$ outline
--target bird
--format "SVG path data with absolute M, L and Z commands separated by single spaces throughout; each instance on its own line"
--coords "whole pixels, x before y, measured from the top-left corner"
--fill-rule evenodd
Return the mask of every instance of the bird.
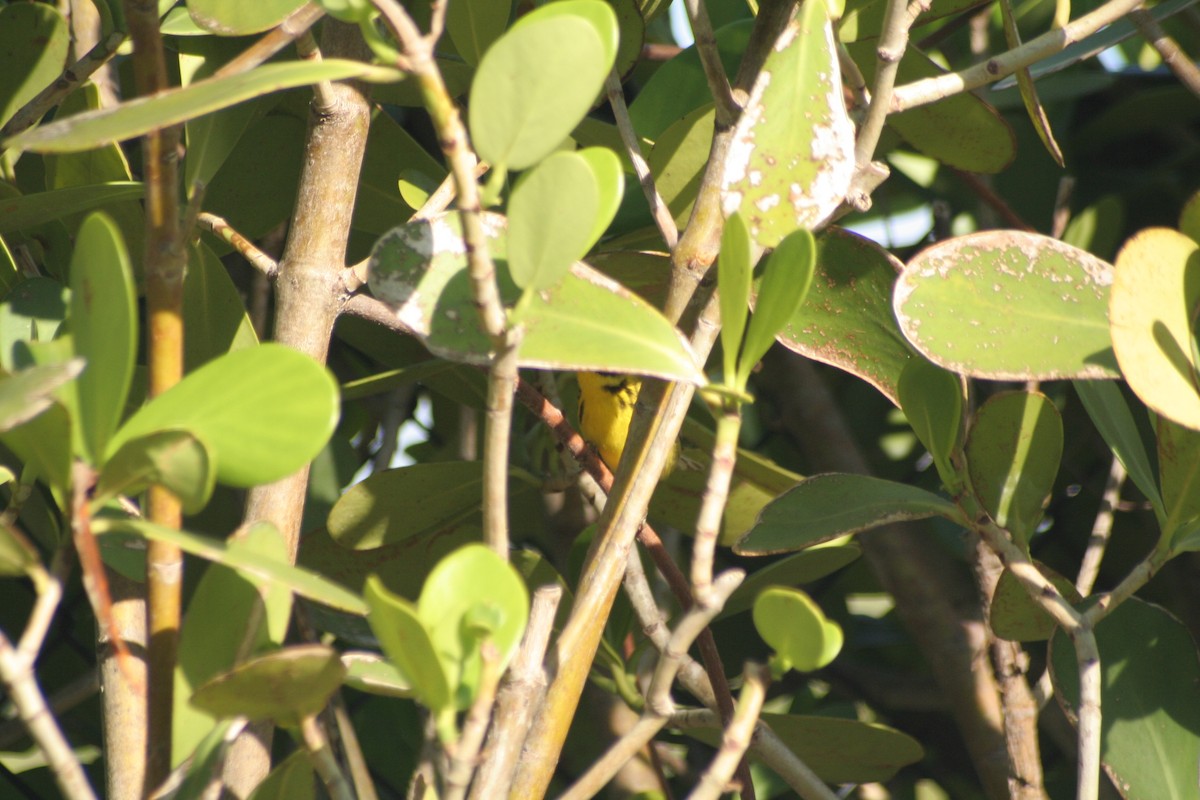
M 620 460 L 628 435 L 629 426 L 643 381 L 639 376 L 610 372 L 582 371 L 576 373 L 579 390 L 578 418 L 581 436 L 592 445 L 609 469 L 615 471 Z M 680 446 L 675 442 L 663 471 L 664 476 L 673 469 Z

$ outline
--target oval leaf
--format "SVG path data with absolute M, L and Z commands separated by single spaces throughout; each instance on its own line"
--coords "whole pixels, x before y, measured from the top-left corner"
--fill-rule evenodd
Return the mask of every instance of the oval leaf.
M 735 380 L 737 375 L 736 360 L 740 351 L 748 314 L 749 299 L 753 275 L 750 235 L 741 215 L 735 211 L 727 220 L 722 233 L 718 266 L 719 298 L 721 318 L 720 336 L 723 353 L 725 379 L 727 383 Z
M 188 430 L 206 443 L 215 457 L 217 479 L 233 486 L 254 486 L 287 476 L 311 461 L 326 443 L 336 424 L 338 412 L 337 386 L 330 373 L 307 356 L 282 345 L 269 343 L 227 354 L 207 364 L 143 407 L 120 429 L 108 445 L 110 456 L 131 439 L 162 430 Z
M 862 547 L 850 538 L 844 538 L 816 545 L 750 573 L 746 579 L 729 598 L 722 610 L 721 617 L 728 617 L 751 609 L 759 592 L 770 586 L 798 586 L 830 575 L 857 560 L 862 554 Z
M 989 624 L 995 636 L 1012 641 L 1028 642 L 1048 640 L 1056 628 L 1055 620 L 1036 602 L 1029 595 L 1025 588 L 1007 567 L 1001 574 L 989 605 Z M 1040 562 L 1035 562 L 1038 569 L 1070 603 L 1077 604 L 1082 598 L 1070 580 Z
M 419 700 L 433 711 L 440 711 L 451 706 L 452 700 L 450 685 L 429 633 L 413 605 L 406 600 L 388 591 L 376 577 L 370 577 L 364 588 L 364 596 L 370 608 L 368 620 L 385 654 Z
M 904 267 L 896 258 L 871 240 L 843 229 L 830 228 L 817 239 L 818 251 L 815 277 L 807 298 L 778 336 L 778 341 L 789 349 L 854 374 L 874 386 L 894 403 L 898 404 L 897 387 L 900 376 L 913 351 L 896 323 L 891 301 L 896 275 Z
M 854 128 L 846 112 L 835 43 L 825 3 L 805 3 L 770 52 L 734 130 L 722 183 L 722 202 L 726 215 L 740 209 L 747 221 L 753 240 L 765 247 L 773 247 L 798 227 L 810 230 L 832 213 L 845 197 L 854 173 Z
M 547 290 L 559 282 L 575 261 L 583 257 L 592 245 L 591 235 L 597 223 L 600 197 L 596 179 L 587 161 L 573 152 L 560 152 L 549 156 L 521 178 L 513 189 L 508 206 L 508 263 L 511 276 L 518 287 L 527 290 Z
M 502 169 L 522 170 L 539 161 L 564 141 L 595 100 L 613 63 L 617 22 L 611 8 L 598 0 L 562 0 L 525 15 L 486 52 L 472 83 L 469 116 L 471 138 L 481 158 Z M 605 20 L 603 30 L 594 23 L 596 18 Z
M 1026 548 L 1050 496 L 1059 467 L 1063 446 L 1063 430 L 1061 416 L 1051 401 L 1039 392 L 1006 392 L 991 397 L 976 413 L 966 445 L 966 454 L 971 481 L 979 500 L 998 525 L 1009 530 L 1018 544 Z
M 238 0 L 188 0 L 187 9 L 193 21 L 203 29 L 224 36 L 242 36 L 262 32 L 274 27 L 280 23 L 303 4 L 306 0 L 257 0 L 251 4 Z
M 619 284 L 590 267 L 576 263 L 561 284 L 532 296 L 522 316 L 525 332 L 520 351 L 521 365 L 548 369 L 620 371 L 700 384 L 705 382 L 687 343 L 660 312 Z M 397 316 L 436 354 L 453 360 L 479 364 L 491 363 L 491 341 L 481 328 L 471 291 L 457 212 L 399 226 L 378 240 L 370 258 L 370 286 L 375 296 L 398 307 Z M 483 219 L 489 248 L 496 262 L 502 299 L 512 304 L 521 295 L 507 274 L 503 218 L 489 213 Z
M 957 373 L 997 380 L 1043 380 L 1069 378 L 1110 378 L 1118 376 L 1108 326 L 1108 297 L 1112 274 L 1111 266 L 1083 251 L 1042 235 L 1013 231 L 988 231 L 947 240 L 926 249 L 909 262 L 895 287 L 894 306 L 896 317 L 907 339 L 931 361 Z
M 68 24 L 53 5 L 34 3 L 9 3 L 0 9 L 0 127 L 42 90 L 59 78 L 70 52 L 71 38 Z
M 73 359 L 65 363 L 31 366 L 0 378 L 0 432 L 11 430 L 37 417 L 53 403 L 56 390 L 78 376 L 84 368 L 84 362 L 79 359 Z
M 589 239 L 588 250 L 599 241 L 619 210 L 625 191 L 624 172 L 620 158 L 610 147 L 594 146 L 575 151 L 577 155 L 585 160 L 593 173 L 598 191 L 598 213 Z
M 743 351 L 739 359 L 738 374 L 739 387 L 744 386 L 752 370 L 774 342 L 776 336 L 795 315 L 805 299 L 813 280 L 816 256 L 816 246 L 812 234 L 806 230 L 797 230 L 786 236 L 770 255 L 755 298 L 754 315 L 750 321 Z
M 374 473 L 345 492 L 331 510 L 328 520 L 329 535 L 343 547 L 359 550 L 373 549 L 438 531 L 478 515 L 482 486 L 482 463 L 475 461 L 418 464 Z
M 511 0 L 459 0 L 447 6 L 445 25 L 456 50 L 466 63 L 472 66 L 478 65 L 483 55 L 506 27 L 511 11 Z
M 113 107 L 79 114 L 29 130 L 3 143 L 5 147 L 15 150 L 42 152 L 72 152 L 143 135 L 153 130 L 175 124 L 269 93 L 324 81 L 355 79 L 370 81 L 395 81 L 403 77 L 403 73 L 393 69 L 345 59 L 327 59 L 313 62 L 270 63 L 242 73 L 197 81 L 186 87 L 128 101 Z
M 79 227 L 70 269 L 70 326 L 76 355 L 86 360 L 87 365 L 77 382 L 79 421 L 78 429 L 86 452 L 96 463 L 104 455 L 107 443 L 124 412 L 137 350 L 137 328 L 134 277 L 121 232 L 108 216 L 97 213 L 88 216 Z
M 757 524 L 735 547 L 735 552 L 745 555 L 762 555 L 797 550 L 845 535 L 861 532 L 887 523 L 941 516 L 956 522 L 961 520 L 961 512 L 948 500 L 919 488 L 873 477 L 851 474 L 826 474 L 810 477 L 769 504 L 761 513 Z
M 1132 390 L 1152 409 L 1180 424 L 1200 430 L 1200 392 L 1197 387 L 1200 376 L 1193 330 L 1200 299 L 1200 244 L 1183 234 L 1164 228 L 1151 228 L 1134 235 L 1118 253 L 1110 309 L 1113 345 L 1121 369 Z
M 955 470 L 951 462 L 951 456 L 960 443 L 963 425 L 964 390 L 962 378 L 933 364 L 925 359 L 917 357 L 910 360 L 901 375 L 898 389 L 900 405 L 915 434 L 931 455 L 945 486 L 957 486 Z
M 186 514 L 196 514 L 206 506 L 212 494 L 216 477 L 209 450 L 204 443 L 188 431 L 176 430 L 151 433 L 128 441 L 105 462 L 96 486 L 93 500 L 102 502 L 121 494 L 130 495 L 138 493 L 151 484 L 160 484 L 178 497 Z
M 793 669 L 803 672 L 812 672 L 830 663 L 840 651 L 843 643 L 843 634 L 840 626 L 826 618 L 818 605 L 805 593 L 799 590 L 780 587 L 772 587 L 762 592 L 754 603 L 752 619 L 762 639 L 775 650 L 776 657 L 784 670 Z
M 442 560 L 429 575 L 417 604 L 417 613 L 430 633 L 433 646 L 450 681 L 458 708 L 468 708 L 478 689 L 482 666 L 480 651 L 481 639 L 487 638 L 496 649 L 498 674 L 504 670 L 516 650 L 528 620 L 529 598 L 525 584 L 515 569 L 484 545 L 472 544 L 461 548 Z M 471 630 L 472 625 L 483 625 L 487 630 Z
M 337 651 L 325 645 L 309 644 L 293 646 L 255 658 L 210 680 L 196 690 L 191 699 L 193 705 L 217 717 L 247 717 L 252 720 L 272 719 L 288 724 L 319 713 L 333 693 L 341 685 L 345 672 Z

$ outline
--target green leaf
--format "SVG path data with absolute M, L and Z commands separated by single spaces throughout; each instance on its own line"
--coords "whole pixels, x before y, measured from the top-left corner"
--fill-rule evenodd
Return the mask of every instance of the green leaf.
M 468 708 L 478 691 L 482 665 L 480 651 L 481 639 L 487 638 L 497 650 L 497 670 L 502 672 L 516 651 L 528 620 L 529 597 L 523 581 L 515 569 L 484 545 L 473 544 L 462 547 L 441 560 L 430 574 L 422 590 L 417 606 L 418 615 L 430 633 L 432 644 L 454 691 L 457 708 Z M 489 620 L 487 634 L 471 633 L 465 626 Z
M 630 116 L 636 132 L 658 143 L 667 128 L 677 121 L 703 107 L 711 107 L 712 96 L 701 62 L 697 48 L 693 45 L 660 66 L 648 78 L 630 104 Z M 732 81 L 748 44 L 754 20 L 739 20 L 715 30 L 716 48 L 727 77 Z M 709 125 L 708 136 L 711 141 L 711 125 Z M 659 173 L 655 171 L 656 181 Z
M 1066 243 L 1104 258 L 1110 258 L 1115 255 L 1121 233 L 1125 228 L 1125 208 L 1120 196 L 1113 194 L 1106 194 L 1099 198 L 1096 202 L 1073 214 L 1061 239 Z
M 1025 550 L 1048 502 L 1059 468 L 1063 446 L 1063 432 L 1061 416 L 1051 401 L 1038 392 L 1005 392 L 991 397 L 976 413 L 966 445 L 966 454 L 971 482 L 981 503 L 997 524 L 1011 532 L 1015 541 Z
M 813 282 L 817 247 L 810 231 L 801 229 L 788 234 L 778 244 L 769 257 L 755 297 L 754 314 L 750 321 L 738 367 L 738 387 L 744 387 L 752 370 L 774 342 L 776 336 L 798 312 Z
M 685 341 L 660 312 L 603 274 L 577 263 L 561 284 L 532 296 L 522 316 L 525 332 L 519 355 L 522 366 L 566 370 L 606 370 L 648 375 L 699 384 L 705 381 Z M 490 363 L 492 343 L 481 327 L 470 286 L 457 213 L 447 213 L 397 227 L 378 241 L 370 258 L 370 287 L 375 296 L 398 307 L 396 314 L 436 356 L 480 365 Z M 502 301 L 513 303 L 521 295 L 508 274 L 502 219 L 499 215 L 484 215 L 490 253 L 496 261 Z
M 345 671 L 336 650 L 320 643 L 292 646 L 254 658 L 204 683 L 192 694 L 191 704 L 215 716 L 223 718 L 244 716 L 252 720 L 272 719 L 285 724 L 294 724 L 321 711 L 342 682 Z
M 70 483 L 70 468 L 72 457 L 71 436 L 72 420 L 66 408 L 61 402 L 54 401 L 42 413 L 28 422 L 0 435 L 0 440 L 15 453 L 25 466 L 33 469 L 36 477 L 41 479 L 62 494 L 62 500 Z
M 792 669 L 803 672 L 812 672 L 829 664 L 841 650 L 844 641 L 842 629 L 837 623 L 827 619 L 818 605 L 805 593 L 797 589 L 771 587 L 760 593 L 753 606 L 753 619 L 760 636 L 775 652 L 775 657 L 784 671 Z
M 892 522 L 918 520 L 938 515 L 955 522 L 962 522 L 961 513 L 955 505 L 941 497 L 916 487 L 873 477 L 851 474 L 824 474 L 808 478 L 764 508 L 756 525 L 735 547 L 735 552 L 745 555 L 763 555 L 798 550 L 845 535 L 857 533 Z
M 647 157 L 648 166 L 655 180 L 659 193 L 679 228 L 686 227 L 698 192 L 711 148 L 715 115 L 714 107 L 709 103 L 693 111 L 669 126 L 657 139 Z
M 1108 298 L 1112 267 L 1089 254 L 1042 235 L 1015 231 L 986 231 L 943 241 L 922 251 L 907 264 L 895 288 L 894 310 L 901 329 L 913 345 L 934 363 L 965 375 L 1000 380 L 1116 378 L 1117 374 L 1108 325 Z
M 898 389 L 900 405 L 915 434 L 931 455 L 944 485 L 957 486 L 958 482 L 950 457 L 959 445 L 963 428 L 964 386 L 960 377 L 933 364 L 921 357 L 912 358 L 901 374 Z
M 229 272 L 206 244 L 200 240 L 189 249 L 188 266 L 184 282 L 183 312 L 186 334 L 184 343 L 186 368 L 193 371 L 227 352 L 258 346 L 258 338 L 239 293 L 229 276 Z
M 1200 432 L 1178 425 L 1163 417 L 1155 417 L 1155 431 L 1157 436 L 1159 476 L 1162 489 L 1162 503 L 1165 517 L 1161 526 L 1161 535 L 1169 540 L 1175 537 L 1194 520 L 1200 516 Z
M 172 721 L 172 763 L 178 764 L 191 753 L 199 743 L 213 731 L 218 720 L 190 704 L 191 695 L 197 687 L 257 652 L 282 644 L 291 612 L 291 593 L 277 586 L 260 588 L 254 580 L 220 563 L 214 563 L 205 570 L 189 601 L 180 633 L 179 654 L 174 676 L 175 703 Z M 287 548 L 280 533 L 272 525 L 258 524 L 249 527 L 242 536 L 229 542 L 229 547 L 282 563 L 287 563 Z
M 587 162 L 595 179 L 598 192 L 598 214 L 589 241 L 588 250 L 599 241 L 619 210 L 625 191 L 624 173 L 620 157 L 612 149 L 602 146 L 593 146 L 577 150 L 576 154 Z
M 305 0 L 259 0 L 253 3 L 247 3 L 236 0 L 188 0 L 187 7 L 192 20 L 203 29 L 222 36 L 242 36 L 262 32 L 273 28 L 304 4 Z
M 844 199 L 854 172 L 854 127 L 847 116 L 836 49 L 825 3 L 805 3 L 771 50 L 735 127 L 722 181 L 722 202 L 726 215 L 740 209 L 746 219 L 753 240 L 765 247 L 773 247 L 795 229 L 811 229 L 829 216 Z
M 777 338 L 783 346 L 808 357 L 842 369 L 868 382 L 894 403 L 899 404 L 897 389 L 900 374 L 914 352 L 895 322 L 891 300 L 893 287 L 902 264 L 886 250 L 860 235 L 838 228 L 829 228 L 819 236 L 816 272 L 808 297 Z
M 567 136 L 591 106 L 614 62 L 618 22 L 610 8 L 599 0 L 560 0 L 523 16 L 509 31 L 499 38 L 485 54 L 472 82 L 469 121 L 471 138 L 481 158 L 501 169 L 521 170 L 533 165 L 554 150 Z
M 79 418 L 78 431 L 87 453 L 96 464 L 103 457 L 108 440 L 119 423 L 126 404 L 137 350 L 137 324 L 134 279 L 128 255 L 119 229 L 106 215 L 92 214 L 84 220 L 78 231 L 71 266 L 70 326 L 76 355 L 85 359 L 87 365 L 77 382 Z
M 1200 757 L 1200 670 L 1195 643 L 1185 626 L 1161 608 L 1134 597 L 1127 600 L 1096 627 L 1101 669 L 1101 761 L 1115 785 L 1122 787 L 1124 797 L 1148 800 L 1182 800 L 1196 796 L 1196 767 Z M 1050 652 L 1055 694 L 1073 721 L 1079 700 L 1078 673 L 1074 652 L 1068 637 L 1058 630 L 1052 638 Z
M 190 431 L 209 446 L 215 458 L 217 479 L 233 486 L 252 486 L 277 480 L 303 467 L 321 450 L 335 427 L 338 413 L 337 386 L 330 373 L 307 356 L 282 345 L 270 343 L 226 354 L 187 376 L 174 387 L 153 399 L 122 426 L 107 446 L 110 456 L 126 442 L 152 432 L 180 429 Z
M 352 224 L 354 229 L 378 236 L 393 228 L 400 220 L 407 219 L 425 201 L 402 195 L 404 182 L 416 183 L 428 193 L 436 189 L 446 174 L 446 169 L 436 160 L 402 127 L 387 112 L 377 111 L 372 119 L 360 176 Z
M 0 378 L 0 432 L 8 431 L 30 421 L 51 406 L 57 389 L 78 376 L 84 368 L 84 363 L 77 358 L 65 363 L 29 367 Z
M 374 473 L 345 492 L 334 506 L 328 518 L 328 533 L 340 546 L 357 550 L 368 550 L 437 532 L 477 516 L 482 489 L 482 462 L 423 463 Z
M 447 6 L 446 17 L 446 29 L 459 55 L 471 66 L 477 66 L 485 52 L 504 30 L 507 25 L 511 11 L 511 0 L 460 0 Z
M 843 538 L 815 545 L 750 573 L 728 600 L 722 610 L 721 617 L 728 617 L 751 609 L 759 593 L 769 586 L 797 586 L 815 581 L 828 576 L 857 560 L 862 554 L 862 547 L 850 538 Z
M 989 625 L 994 634 L 1003 639 L 1022 642 L 1043 641 L 1049 639 L 1056 627 L 1054 619 L 1037 603 L 1030 597 L 1026 589 L 1007 567 L 999 578 L 989 606 Z M 1082 599 L 1071 581 L 1043 563 L 1035 562 L 1040 573 L 1049 580 L 1071 604 L 1078 604 Z
M 0 525 L 0 577 L 21 577 L 26 576 L 30 567 L 41 562 L 41 558 L 37 550 L 29 540 L 13 525 Z
M 98 536 L 109 534 L 125 534 L 174 544 L 185 552 L 235 569 L 254 582 L 284 587 L 301 596 L 352 614 L 365 615 L 368 609 L 360 596 L 307 569 L 290 565 L 283 561 L 241 548 L 221 540 L 177 530 L 135 519 L 93 519 L 93 532 Z
M 453 707 L 450 681 L 435 650 L 430 634 L 413 604 L 387 590 L 377 578 L 370 577 L 363 592 L 370 609 L 368 619 L 384 653 L 406 682 L 411 686 L 414 696 L 435 713 Z
M 62 219 L 71 215 L 120 201 L 141 199 L 145 190 L 140 182 L 116 181 L 111 182 L 66 188 L 33 194 L 7 197 L 0 199 L 0 234 L 17 232 L 49 221 Z
M 740 352 L 748 314 L 749 299 L 753 276 L 753 269 L 750 237 L 744 221 L 740 214 L 735 212 L 727 220 L 722 234 L 718 266 L 719 296 L 721 319 L 720 333 L 723 358 L 725 382 L 730 385 L 737 380 L 737 357 Z
M 1075 381 L 1073 385 L 1088 414 L 1106 442 L 1138 488 L 1149 499 L 1160 519 L 1166 516 L 1155 473 L 1132 413 L 1117 384 L 1109 381 Z
M 324 81 L 355 79 L 378 82 L 399 80 L 403 74 L 393 69 L 345 59 L 326 59 L 321 61 L 270 63 L 242 73 L 197 81 L 186 87 L 128 101 L 111 108 L 80 114 L 31 129 L 2 143 L 8 149 L 38 152 L 69 152 L 136 137 L 155 129 L 175 124 L 273 92 Z
M 42 90 L 56 80 L 66 65 L 70 47 L 70 33 L 68 24 L 54 6 L 40 3 L 9 3 L 0 8 L 0 127 Z
M 214 490 L 215 474 L 209 450 L 201 440 L 185 430 L 168 430 L 153 433 L 127 441 L 103 466 L 94 494 L 94 502 L 102 503 L 119 495 L 135 495 L 151 484 L 158 484 L 169 490 L 178 497 L 186 514 L 196 514 L 206 506 Z
M 342 654 L 342 660 L 347 669 L 345 684 L 349 687 L 365 693 L 389 697 L 410 698 L 414 696 L 413 688 L 406 678 L 395 665 L 376 653 L 360 651 L 347 651 Z
M 1200 244 L 1176 231 L 1164 228 L 1150 228 L 1140 232 L 1128 240 L 1117 256 L 1110 309 L 1113 347 L 1122 372 L 1130 387 L 1151 409 L 1182 425 L 1200 430 L 1200 391 L 1196 388 L 1200 374 L 1193 331 L 1197 311 L 1200 307 Z
M 763 713 L 760 718 L 780 737 L 788 748 L 810 766 L 821 780 L 829 784 L 883 782 L 890 780 L 902 767 L 920 761 L 925 753 L 917 740 L 885 725 L 841 718 L 773 713 Z M 720 743 L 720 730 L 688 729 L 688 735 L 717 747 Z
M 587 161 L 573 152 L 559 152 L 549 156 L 523 175 L 514 187 L 508 203 L 508 264 L 514 282 L 524 290 L 547 290 L 560 281 L 575 261 L 583 257 L 592 246 L 591 234 L 598 222 L 599 192 L 596 179 Z

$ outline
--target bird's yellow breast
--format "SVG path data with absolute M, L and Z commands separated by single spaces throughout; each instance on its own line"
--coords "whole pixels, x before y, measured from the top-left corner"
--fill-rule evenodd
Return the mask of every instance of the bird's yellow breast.
M 641 379 L 633 376 L 594 372 L 580 372 L 576 374 L 580 390 L 579 403 L 579 422 L 581 435 L 596 448 L 601 458 L 611 470 L 615 470 L 624 448 L 633 411 L 641 386 Z

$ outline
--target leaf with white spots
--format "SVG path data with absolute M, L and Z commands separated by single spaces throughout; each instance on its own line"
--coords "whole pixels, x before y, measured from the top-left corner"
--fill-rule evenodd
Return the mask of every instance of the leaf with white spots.
M 925 249 L 909 262 L 897 282 L 892 303 L 901 330 L 915 348 L 940 366 L 966 375 L 998 380 L 1094 379 L 1119 377 L 1108 325 L 1108 305 L 1113 266 L 1084 251 L 1043 235 L 1012 231 L 987 231 L 947 240 Z
M 854 129 L 845 109 L 834 38 L 824 2 L 806 3 L 770 52 L 734 131 L 722 183 L 723 209 L 726 215 L 740 211 L 749 224 L 752 238 L 764 247 L 772 247 L 795 229 L 811 229 L 836 209 L 846 195 L 854 172 Z

